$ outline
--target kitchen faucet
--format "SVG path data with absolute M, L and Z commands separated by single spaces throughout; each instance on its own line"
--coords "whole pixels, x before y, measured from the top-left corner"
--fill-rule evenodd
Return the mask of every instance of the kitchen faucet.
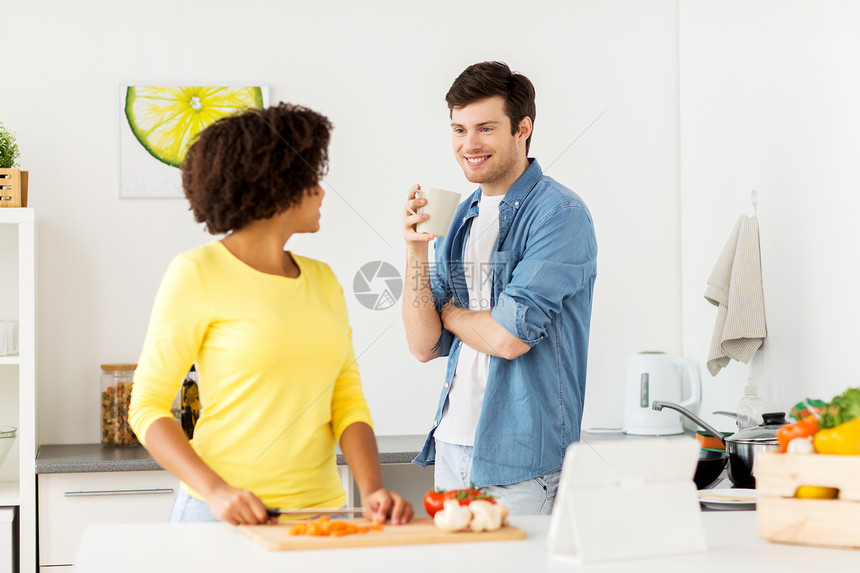
M 671 402 L 659 401 L 653 401 L 651 407 L 653 410 L 660 411 L 664 408 L 668 408 L 677 411 L 691 420 L 706 430 L 711 434 L 722 442 L 725 447 L 725 440 L 722 433 L 711 426 L 699 417 L 680 405 Z

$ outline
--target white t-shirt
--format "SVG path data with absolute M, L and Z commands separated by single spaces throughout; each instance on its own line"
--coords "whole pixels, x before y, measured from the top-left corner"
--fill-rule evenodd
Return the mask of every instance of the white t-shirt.
M 490 356 L 463 344 L 459 352 L 458 362 L 442 418 L 435 432 L 435 437 L 445 442 L 461 445 L 470 446 L 474 444 L 474 438 L 480 414 L 488 376 Z M 482 196 L 477 217 L 472 223 L 464 254 L 464 268 L 469 295 L 469 310 L 484 311 L 490 310 L 492 274 L 489 263 L 498 238 L 499 226 L 499 205 L 504 196 Z

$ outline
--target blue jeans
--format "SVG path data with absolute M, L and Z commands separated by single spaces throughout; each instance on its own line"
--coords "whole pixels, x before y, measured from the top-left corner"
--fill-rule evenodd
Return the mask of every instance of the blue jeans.
M 491 495 L 498 501 L 508 507 L 512 515 L 545 515 L 551 513 L 557 493 L 560 475 L 560 470 L 550 474 L 511 484 L 486 486 L 481 489 Z M 434 478 L 436 488 L 448 490 L 468 488 L 471 482 L 470 478 L 472 462 L 472 447 L 447 443 L 437 439 L 435 443 L 436 451 Z
M 168 521 L 171 523 L 184 523 L 217 522 L 219 521 L 212 513 L 207 503 L 203 501 L 191 496 L 183 487 L 179 487 L 175 497 L 173 506 Z

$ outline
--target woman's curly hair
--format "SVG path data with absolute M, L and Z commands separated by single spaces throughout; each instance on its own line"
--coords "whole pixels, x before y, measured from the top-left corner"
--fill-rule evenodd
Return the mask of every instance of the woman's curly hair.
M 189 149 L 182 164 L 182 184 L 196 221 L 204 224 L 210 234 L 220 234 L 241 229 L 254 220 L 267 219 L 300 203 L 306 193 L 313 189 L 328 171 L 328 148 L 332 126 L 326 117 L 305 107 L 282 103 L 262 110 L 251 110 L 218 120 L 203 130 Z

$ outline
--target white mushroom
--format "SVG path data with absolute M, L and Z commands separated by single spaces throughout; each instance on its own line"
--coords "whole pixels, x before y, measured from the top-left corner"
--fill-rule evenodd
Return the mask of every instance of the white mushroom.
M 787 453 L 792 454 L 809 454 L 814 453 L 813 441 L 812 437 L 799 437 L 791 440 L 788 444 L 787 449 Z
M 503 521 L 503 506 L 498 505 L 485 500 L 475 500 L 470 503 L 468 507 L 472 515 L 470 527 L 474 532 L 487 531 L 493 531 L 501 528 Z
M 469 524 L 472 517 L 472 513 L 468 506 L 461 506 L 458 500 L 449 500 L 444 501 L 442 510 L 436 512 L 434 516 L 434 523 L 440 530 L 449 532 L 458 531 L 466 528 Z
M 497 507 L 501 509 L 502 521 L 502 525 L 508 525 L 509 521 L 508 522 L 509 508 L 505 505 L 497 503 L 496 506 Z

